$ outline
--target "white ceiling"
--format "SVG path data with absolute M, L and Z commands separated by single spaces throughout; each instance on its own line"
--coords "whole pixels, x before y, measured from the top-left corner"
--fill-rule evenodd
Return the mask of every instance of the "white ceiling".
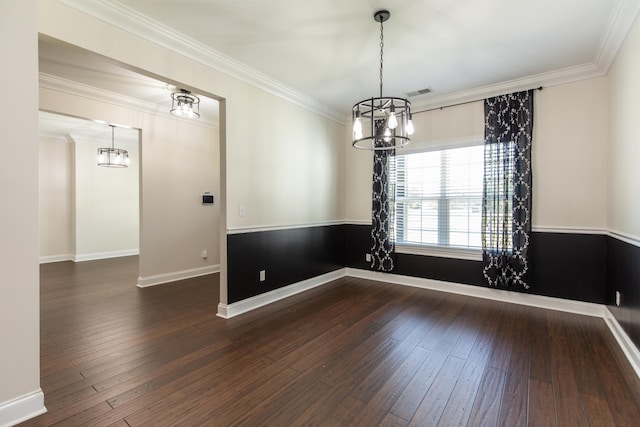
M 346 117 L 353 104 L 378 93 L 379 24 L 373 20 L 373 12 L 384 7 L 391 12 L 391 19 L 385 24 L 384 95 L 405 96 L 410 92 L 429 87 L 434 93 L 410 99 L 427 106 L 431 100 L 456 99 L 456 93 L 479 93 L 513 87 L 529 88 L 604 74 L 628 30 L 640 6 L 640 0 L 347 0 L 129 0 L 88 2 L 81 0 L 60 0 L 147 38 L 183 43 L 231 64 L 225 71 L 242 68 L 291 89 Z M 152 102 L 167 102 L 166 85 L 123 69 L 102 59 L 45 42 L 41 47 L 41 71 Z
M 39 111 L 39 133 L 41 137 L 56 140 L 62 142 L 71 142 L 70 138 L 74 141 L 84 143 L 91 143 L 103 147 L 107 147 L 111 146 L 112 136 L 111 126 L 107 123 L 73 117 L 43 111 Z M 139 139 L 139 130 L 121 126 L 115 126 L 113 134 L 114 144 L 116 148 L 122 148 L 137 147 Z

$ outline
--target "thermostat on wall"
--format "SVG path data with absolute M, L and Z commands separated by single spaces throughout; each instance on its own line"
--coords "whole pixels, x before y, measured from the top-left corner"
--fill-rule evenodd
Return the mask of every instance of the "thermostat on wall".
M 208 192 L 207 192 L 202 195 L 202 204 L 213 204 L 214 202 L 214 196 L 212 195 Z

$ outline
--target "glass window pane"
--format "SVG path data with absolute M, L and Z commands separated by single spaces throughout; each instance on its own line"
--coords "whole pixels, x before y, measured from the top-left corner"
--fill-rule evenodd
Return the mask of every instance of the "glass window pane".
M 480 143 L 476 146 L 396 156 L 396 168 L 394 172 L 396 197 L 396 208 L 395 229 L 398 242 L 432 245 L 481 248 L 481 207 L 484 166 L 484 146 Z

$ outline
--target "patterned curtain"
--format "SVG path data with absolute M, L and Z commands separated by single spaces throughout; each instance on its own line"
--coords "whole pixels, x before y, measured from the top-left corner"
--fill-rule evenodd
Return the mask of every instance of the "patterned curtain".
M 531 230 L 532 184 L 531 155 L 533 120 L 533 90 L 485 99 L 485 118 L 484 182 L 482 222 L 483 273 L 490 286 L 511 287 L 517 286 L 529 290 L 528 275 L 530 270 L 529 247 Z
M 394 270 L 395 260 L 395 239 L 393 235 L 395 200 L 395 193 L 392 176 L 395 150 L 383 150 L 381 151 L 374 151 L 372 213 L 372 229 L 371 268 L 374 270 L 388 272 Z

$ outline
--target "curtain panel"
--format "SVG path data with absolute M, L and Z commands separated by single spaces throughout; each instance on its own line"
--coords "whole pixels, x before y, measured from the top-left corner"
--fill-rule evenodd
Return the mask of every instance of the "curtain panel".
M 489 285 L 495 287 L 518 287 L 529 289 L 530 285 L 528 280 L 530 270 L 529 249 L 531 230 L 532 192 L 532 178 L 531 155 L 533 124 L 533 89 L 486 99 L 484 104 L 485 118 L 484 178 L 482 218 L 483 274 Z
M 395 210 L 395 188 L 393 176 L 393 166 L 395 155 L 395 150 L 373 151 L 373 184 L 372 207 L 372 226 L 371 235 L 372 239 L 371 256 L 371 268 L 378 271 L 387 272 L 393 271 L 395 264 L 395 240 L 393 231 Z

